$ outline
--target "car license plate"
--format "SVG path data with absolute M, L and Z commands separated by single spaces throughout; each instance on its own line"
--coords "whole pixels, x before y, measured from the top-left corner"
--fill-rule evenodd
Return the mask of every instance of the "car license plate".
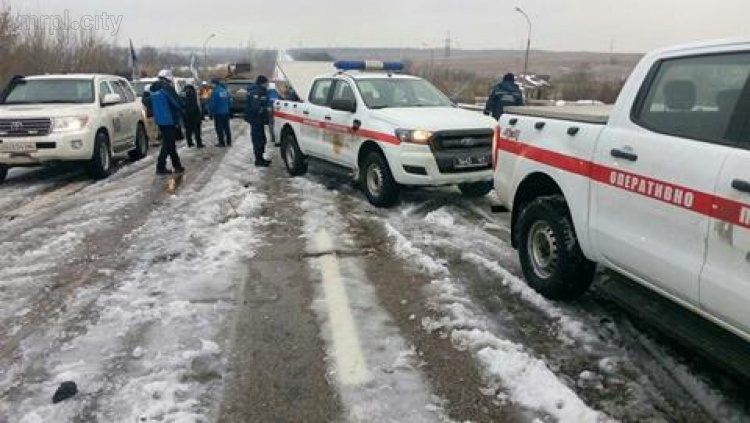
M 487 167 L 490 163 L 490 155 L 481 155 L 477 156 L 459 157 L 454 159 L 454 167 L 458 169 L 476 168 Z
M 37 149 L 35 142 L 18 142 L 0 141 L 0 152 L 9 153 L 16 153 L 35 152 Z

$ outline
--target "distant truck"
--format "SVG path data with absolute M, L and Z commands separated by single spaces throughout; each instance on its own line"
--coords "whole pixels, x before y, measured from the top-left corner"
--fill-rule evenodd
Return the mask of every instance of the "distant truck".
M 82 162 L 94 178 L 106 178 L 111 172 L 113 159 L 129 157 L 136 160 L 146 157 L 148 146 L 141 104 L 136 101 L 136 95 L 128 81 L 117 76 L 86 74 L 30 76 L 15 79 L 5 88 L 0 99 L 0 182 L 4 181 L 10 168 L 40 166 L 60 162 Z
M 338 62 L 335 69 L 329 64 L 330 73 L 317 76 L 282 68 L 289 82 L 305 101 L 301 102 L 282 100 L 275 102 L 275 128 L 277 139 L 281 140 L 282 157 L 290 175 L 302 175 L 307 171 L 307 159 L 318 159 L 345 169 L 358 181 L 372 204 L 379 207 L 389 207 L 397 202 L 401 187 L 455 185 L 467 196 L 484 196 L 492 190 L 491 147 L 497 122 L 486 116 L 457 108 L 443 93 L 423 79 L 397 73 L 403 68 L 402 64 L 369 62 Z M 294 68 L 295 61 L 287 65 Z
M 495 187 L 498 200 L 512 210 L 512 241 L 519 253 L 524 275 L 530 286 L 551 299 L 571 299 L 584 293 L 591 284 L 598 264 L 642 285 L 750 342 L 750 127 L 750 40 L 698 44 L 656 51 L 643 58 L 627 82 L 614 108 L 590 106 L 509 108 L 500 120 L 501 134 L 494 146 Z

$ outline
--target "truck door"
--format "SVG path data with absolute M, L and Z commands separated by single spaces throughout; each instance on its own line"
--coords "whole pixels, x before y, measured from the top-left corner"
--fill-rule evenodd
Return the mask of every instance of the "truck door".
M 357 110 L 362 110 L 361 106 L 357 107 L 358 103 L 353 86 L 347 81 L 340 79 L 335 82 L 333 89 L 333 93 L 331 97 L 330 107 L 327 114 L 324 118 L 326 122 L 325 139 L 326 157 L 334 162 L 347 167 L 355 167 L 358 148 L 355 144 L 354 123 L 357 118 Z M 356 110 L 342 110 L 340 106 L 347 104 L 354 104 Z
M 608 264 L 632 277 L 636 277 L 677 298 L 698 307 L 700 276 L 706 259 L 706 246 L 712 209 L 711 199 L 721 170 L 732 149 L 726 135 L 734 104 L 722 104 L 724 93 L 741 90 L 747 80 L 749 68 L 737 66 L 737 54 L 669 58 L 656 63 L 634 103 L 633 111 L 615 117 L 602 134 L 595 155 L 592 195 L 592 220 L 593 236 L 599 250 Z
M 111 147 L 114 154 L 118 154 L 124 141 L 125 133 L 124 129 L 125 125 L 125 118 L 124 113 L 126 101 L 125 95 L 116 85 L 114 81 L 102 81 L 100 84 L 100 93 L 102 97 L 106 94 L 113 93 L 121 96 L 121 102 L 113 105 L 107 106 L 105 114 L 105 119 L 108 123 L 110 127 L 110 137 Z
M 302 115 L 301 134 L 303 149 L 307 154 L 311 154 L 318 157 L 327 157 L 325 144 L 324 140 L 325 116 L 328 116 L 330 110 L 328 106 L 332 90 L 334 79 L 318 79 L 310 90 L 309 101 L 300 105 Z
M 138 122 L 141 116 L 141 112 L 139 107 L 134 107 L 133 103 L 136 101 L 136 96 L 130 85 L 125 79 L 114 81 L 115 85 L 119 87 L 123 95 L 124 107 L 123 115 L 125 128 L 124 129 L 126 141 L 134 147 Z
M 716 212 L 709 230 L 707 259 L 701 280 L 701 305 L 705 310 L 746 333 L 750 333 L 750 314 L 747 309 L 750 302 L 750 91 L 746 90 L 743 100 L 739 102 L 735 115 L 735 123 L 744 122 L 738 145 L 730 154 L 724 166 L 715 189 Z M 727 101 L 731 95 L 726 93 Z

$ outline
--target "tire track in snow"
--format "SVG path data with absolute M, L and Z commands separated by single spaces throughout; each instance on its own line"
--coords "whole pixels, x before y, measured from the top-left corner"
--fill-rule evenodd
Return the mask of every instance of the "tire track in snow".
M 338 210 L 339 199 L 336 193 L 304 179 L 294 179 L 293 184 L 303 193 L 304 235 L 308 242 L 309 264 L 314 273 L 322 276 L 313 308 L 319 315 L 323 336 L 329 347 L 329 373 L 337 383 L 348 421 L 355 422 L 430 422 L 449 421 L 442 408 L 443 400 L 433 395 L 418 368 L 419 360 L 412 347 L 403 339 L 391 318 L 379 305 L 375 292 L 364 272 L 359 248 L 349 234 L 347 222 Z M 359 345 L 363 359 L 347 360 L 357 356 L 355 345 Z M 327 233 L 330 240 L 320 244 L 321 233 Z M 331 256 L 339 271 L 331 272 Z M 337 318 L 351 313 L 352 320 Z M 331 281 L 336 278 L 343 286 Z
M 67 290 L 69 295 L 76 291 L 76 296 L 59 311 L 55 307 L 35 305 L 50 313 L 45 314 L 32 309 L 40 318 L 45 317 L 46 325 L 35 324 L 27 319 L 23 325 L 25 332 L 16 334 L 18 339 L 23 341 L 25 352 L 21 361 L 14 362 L 12 366 L 5 366 L 6 370 L 13 369 L 4 374 L 2 381 L 4 401 L 14 398 L 27 398 L 24 390 L 33 388 L 21 385 L 21 381 L 42 383 L 42 379 L 48 383 L 48 370 L 51 366 L 40 367 L 40 363 L 54 353 L 61 354 L 71 347 L 67 345 L 78 336 L 86 333 L 92 328 L 86 325 L 101 319 L 100 309 L 96 309 L 98 298 L 113 288 L 117 281 L 112 279 L 118 268 L 122 270 L 127 268 L 128 259 L 121 256 L 121 245 L 119 239 L 128 240 L 125 234 L 138 225 L 121 227 L 116 228 L 118 240 L 111 240 L 107 246 L 112 256 L 105 254 L 95 257 L 82 268 L 87 270 L 78 270 L 83 276 L 80 283 L 75 283 Z M 199 170 L 189 174 L 183 190 L 199 190 L 204 188 L 221 161 L 216 160 Z M 152 169 L 149 165 L 146 176 L 137 171 L 123 179 L 120 183 L 125 183 L 144 180 L 157 181 L 151 188 L 160 194 L 148 198 L 157 200 L 164 192 L 164 179 L 153 177 Z M 198 163 L 203 161 L 203 156 L 191 158 L 192 154 L 188 153 L 185 158 L 188 163 L 196 163 L 195 169 L 199 168 Z M 121 334 L 126 338 L 135 338 L 139 330 Z M 108 231 L 98 235 L 109 239 Z M 164 260 L 169 261 L 170 257 L 164 257 L 156 261 Z M 42 350 L 28 351 L 36 346 Z M 142 214 L 145 219 L 150 213 Z M 100 270 L 102 263 L 107 267 Z M 118 367 L 115 359 L 113 366 Z M 85 283 L 85 289 L 79 289 Z M 105 192 L 111 192 L 110 187 Z M 63 304 L 59 298 L 58 304 Z M 172 211 L 179 213 L 179 209 Z

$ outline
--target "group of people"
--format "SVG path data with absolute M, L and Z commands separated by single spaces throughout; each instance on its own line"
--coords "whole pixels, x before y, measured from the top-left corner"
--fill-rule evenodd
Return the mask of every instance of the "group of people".
M 173 74 L 168 70 L 161 70 L 158 75 L 158 81 L 152 84 L 147 95 L 142 100 L 149 117 L 153 117 L 161 136 L 161 148 L 157 160 L 156 174 L 161 175 L 186 172 L 176 148 L 177 141 L 186 139 L 188 147 L 205 148 L 201 133 L 205 107 L 209 116 L 213 119 L 218 141 L 217 148 L 232 147 L 231 112 L 233 99 L 220 79 L 216 78 L 211 81 L 212 87 L 210 98 L 202 105 L 197 89 L 190 84 L 184 89 L 184 99 L 176 92 Z M 266 159 L 265 150 L 267 142 L 265 128 L 270 125 L 272 134 L 273 110 L 273 102 L 279 98 L 275 90 L 269 90 L 269 79 L 261 74 L 249 87 L 244 119 L 250 124 L 256 167 L 270 167 L 271 161 Z M 168 157 L 172 165 L 172 171 L 166 167 Z

